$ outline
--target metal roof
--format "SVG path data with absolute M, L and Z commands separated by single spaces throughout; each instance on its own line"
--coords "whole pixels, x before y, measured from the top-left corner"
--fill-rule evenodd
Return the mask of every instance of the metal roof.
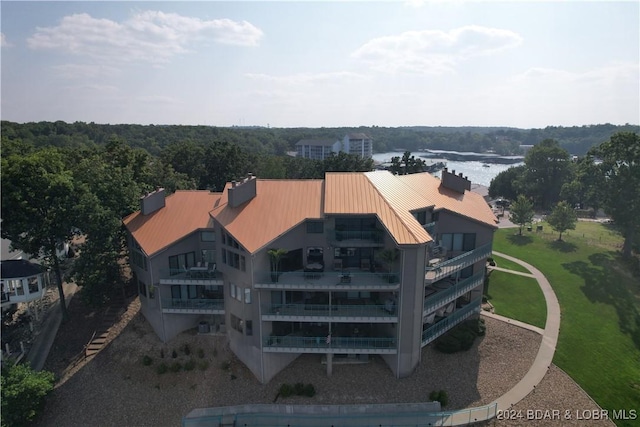
M 164 207 L 147 215 L 143 215 L 138 211 L 130 215 L 123 220 L 124 224 L 147 255 L 152 256 L 179 240 L 199 229 L 213 229 L 213 221 L 209 214 L 215 203 L 221 197 L 221 193 L 213 193 L 203 190 L 195 191 L 178 191 L 166 197 Z

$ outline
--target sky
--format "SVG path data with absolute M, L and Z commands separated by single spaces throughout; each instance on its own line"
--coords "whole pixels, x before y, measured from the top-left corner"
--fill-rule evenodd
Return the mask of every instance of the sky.
M 114 123 L 292 127 L 409 126 L 506 126 L 523 128 L 640 123 L 640 1 L 580 1 L 419 1 L 312 1 L 78 2 L 14 2 L 0 1 L 1 39 L 1 119 L 18 122 L 47 121 Z

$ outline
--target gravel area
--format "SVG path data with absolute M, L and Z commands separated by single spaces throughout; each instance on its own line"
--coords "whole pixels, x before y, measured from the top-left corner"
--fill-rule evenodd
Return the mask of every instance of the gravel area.
M 317 393 L 313 398 L 294 397 L 278 399 L 278 403 L 301 404 L 329 404 L 419 402 L 427 400 L 430 391 L 444 389 L 449 395 L 448 410 L 487 404 L 506 392 L 518 382 L 529 369 L 537 353 L 542 338 L 537 334 L 493 319 L 486 318 L 487 332 L 468 352 L 449 355 L 438 353 L 430 345 L 423 349 L 421 364 L 410 377 L 397 380 L 381 358 L 372 357 L 367 365 L 334 365 L 332 377 L 326 377 L 326 368 L 318 355 L 302 355 L 266 385 L 260 384 L 249 370 L 234 357 L 223 336 L 199 335 L 194 331 L 185 332 L 168 344 L 162 344 L 139 311 L 139 303 L 136 299 L 112 330 L 113 341 L 94 357 L 70 369 L 57 372 L 60 377 L 57 387 L 48 400 L 38 426 L 179 426 L 184 415 L 196 407 L 224 406 L 246 403 L 273 403 L 281 383 L 313 383 Z M 548 375 L 538 389 L 562 394 L 548 400 L 542 399 L 539 392 L 523 401 L 523 409 L 573 408 L 558 402 L 571 401 L 575 398 L 575 384 L 563 374 L 555 372 L 553 376 Z M 191 358 L 197 366 L 191 371 L 169 372 L 160 375 L 155 371 L 160 364 L 187 363 Z M 146 355 L 153 360 L 151 366 L 144 366 L 141 359 Z M 592 401 L 591 406 L 573 405 L 578 409 L 597 408 Z M 185 355 L 184 344 L 189 345 L 190 355 Z M 171 357 L 176 349 L 176 358 Z

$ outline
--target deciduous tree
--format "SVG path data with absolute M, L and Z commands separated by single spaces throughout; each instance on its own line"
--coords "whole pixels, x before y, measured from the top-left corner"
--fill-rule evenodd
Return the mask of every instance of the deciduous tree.
M 525 194 L 533 198 L 536 205 L 542 208 L 548 208 L 554 204 L 559 200 L 562 185 L 571 178 L 572 168 L 569 152 L 562 148 L 556 140 L 547 139 L 534 146 L 525 157 L 525 173 L 522 182 Z
M 534 214 L 533 205 L 524 195 L 519 195 L 516 201 L 511 204 L 510 211 L 510 221 L 519 226 L 519 235 L 522 235 L 522 230 L 525 225 L 532 222 Z
M 26 156 L 13 155 L 2 159 L 2 189 L 1 202 L 2 224 L 1 233 L 2 237 L 11 240 L 13 247 L 35 256 L 42 255 L 46 262 L 52 266 L 56 275 L 62 313 L 64 320 L 68 318 L 62 284 L 63 280 L 56 249 L 59 244 L 70 241 L 74 235 L 74 231 L 80 225 L 77 209 L 80 197 L 75 186 L 71 172 L 66 168 L 58 150 L 54 148 L 49 148 L 38 151 Z
M 565 201 L 560 201 L 554 208 L 551 214 L 547 218 L 548 223 L 550 224 L 553 230 L 559 232 L 559 236 L 558 241 L 562 241 L 562 233 L 566 231 L 566 230 L 575 229 L 577 220 L 577 216 L 575 210 Z
M 629 132 L 621 132 L 613 135 L 610 140 L 603 143 L 595 149 L 589 153 L 603 160 L 597 168 L 604 179 L 601 185 L 604 190 L 601 194 L 606 212 L 610 215 L 621 230 L 624 238 L 623 249 L 623 256 L 630 257 L 634 241 L 634 237 L 640 234 L 640 137 L 637 133 Z

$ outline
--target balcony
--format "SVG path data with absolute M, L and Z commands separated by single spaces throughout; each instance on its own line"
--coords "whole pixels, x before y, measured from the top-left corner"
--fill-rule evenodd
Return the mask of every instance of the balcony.
M 255 275 L 255 289 L 303 290 L 343 291 L 354 290 L 372 290 L 376 291 L 397 290 L 400 284 L 400 275 L 394 272 L 390 273 L 375 273 L 355 271 L 346 271 L 342 272 L 336 271 L 323 271 L 305 272 L 301 270 L 299 271 L 273 273 L 268 271 L 258 271 Z
M 164 313 L 193 314 L 224 314 L 224 299 L 195 299 L 173 298 L 162 300 L 162 309 Z
M 286 335 L 288 336 L 277 336 L 265 337 L 263 340 L 263 352 L 309 353 L 365 354 L 393 354 L 397 353 L 397 345 L 396 338 L 356 337 L 333 337 L 321 336 L 309 337 Z
M 462 254 L 447 260 L 436 258 L 429 260 L 429 264 L 425 269 L 425 283 L 427 284 L 436 282 L 441 279 L 451 275 L 465 268 L 490 256 L 492 252 L 492 243 L 490 242 L 471 251 Z
M 444 282 L 442 286 L 438 286 L 441 282 L 432 287 L 428 287 L 425 291 L 425 295 L 430 292 L 432 293 L 427 297 L 425 297 L 423 314 L 426 315 L 433 312 L 437 309 L 442 307 L 447 304 L 454 301 L 461 296 L 480 285 L 484 283 L 484 272 L 480 272 L 455 284 L 448 282 Z
M 384 243 L 384 234 L 382 230 L 373 229 L 375 230 L 328 230 L 333 234 L 332 245 L 339 247 L 370 247 L 374 246 L 378 247 L 382 247 Z
M 220 272 L 211 268 L 199 267 L 192 267 L 189 269 L 166 269 L 160 270 L 160 285 L 223 285 L 222 276 Z
M 374 304 L 348 305 L 340 304 L 266 304 L 262 306 L 262 321 L 297 321 L 320 322 L 359 322 L 359 321 L 371 323 L 397 323 L 397 313 L 393 304 L 378 305 Z
M 422 346 L 425 346 L 453 327 L 474 314 L 480 313 L 481 307 L 481 298 L 477 298 L 465 306 L 455 311 L 451 314 L 436 322 L 434 325 L 423 331 L 422 336 Z

